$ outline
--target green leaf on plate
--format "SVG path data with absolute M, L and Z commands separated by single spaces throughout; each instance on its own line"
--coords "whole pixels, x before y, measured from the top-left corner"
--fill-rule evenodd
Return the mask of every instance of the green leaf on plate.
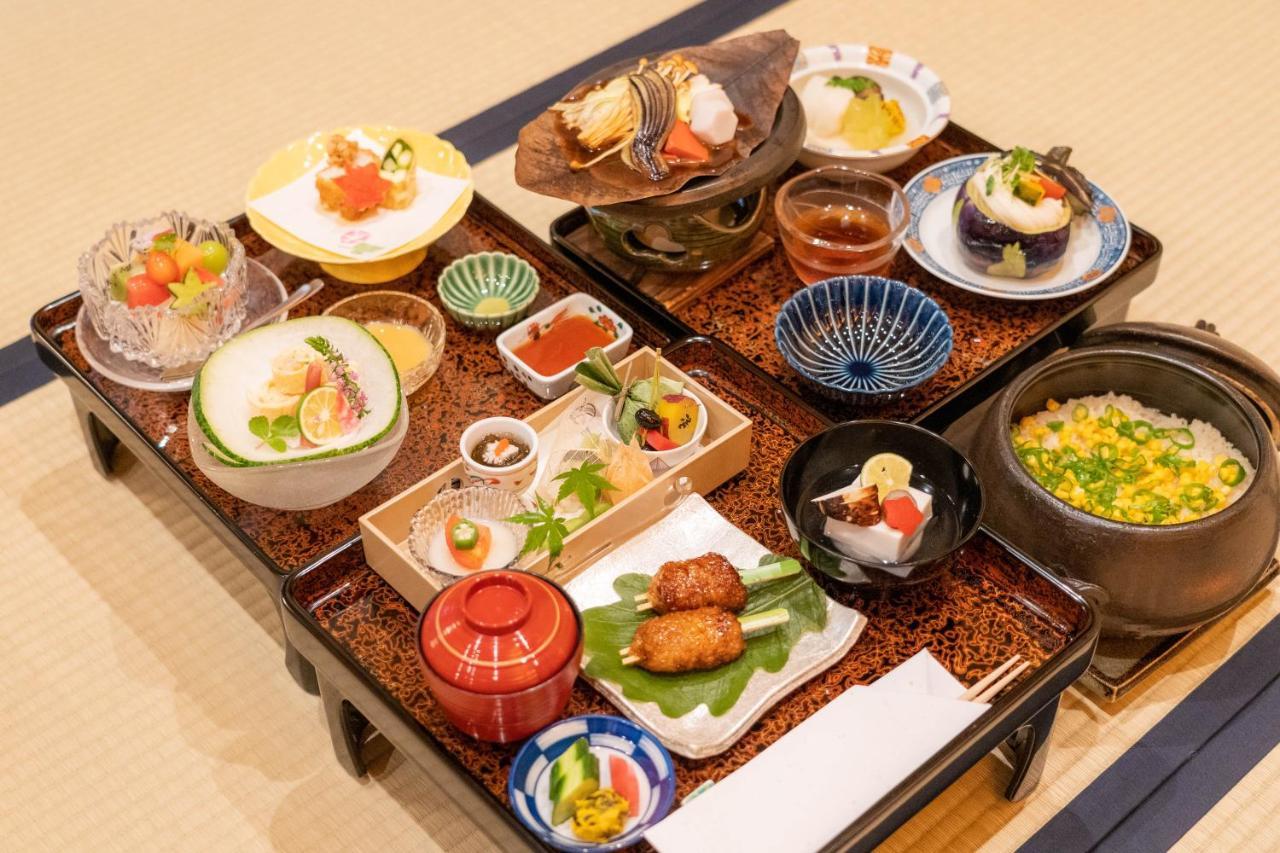
M 678 674 L 650 673 L 636 666 L 623 666 L 618 650 L 629 645 L 640 623 L 655 616 L 635 611 L 634 596 L 646 592 L 652 577 L 635 572 L 616 577 L 613 587 L 620 601 L 584 610 L 585 652 L 591 657 L 583 672 L 590 677 L 615 682 L 629 700 L 655 702 L 667 717 L 677 718 L 705 703 L 713 716 L 721 716 L 736 703 L 756 669 L 777 673 L 786 664 L 790 650 L 805 631 L 820 631 L 826 626 L 827 598 L 806 572 L 751 588 L 744 616 L 778 607 L 789 609 L 791 617 L 788 624 L 746 641 L 746 651 L 739 659 L 713 670 Z M 770 554 L 760 561 L 762 565 L 782 558 Z
M 270 432 L 269 420 L 264 416 L 255 416 L 250 418 L 248 425 L 249 432 L 259 438 L 266 439 Z

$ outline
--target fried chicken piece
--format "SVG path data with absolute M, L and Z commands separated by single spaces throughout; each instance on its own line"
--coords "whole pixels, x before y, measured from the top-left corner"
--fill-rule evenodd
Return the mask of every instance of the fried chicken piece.
M 639 626 L 627 651 L 631 657 L 638 658 L 637 665 L 651 672 L 672 673 L 712 669 L 735 660 L 745 652 L 745 641 L 740 623 L 733 614 L 717 607 L 703 607 L 692 610 L 672 612 L 646 621 Z
M 659 614 L 705 607 L 715 607 L 734 612 L 740 611 L 747 605 L 748 591 L 735 567 L 722 554 L 708 553 L 696 558 L 667 562 L 662 565 L 652 579 L 647 594 L 653 610 Z

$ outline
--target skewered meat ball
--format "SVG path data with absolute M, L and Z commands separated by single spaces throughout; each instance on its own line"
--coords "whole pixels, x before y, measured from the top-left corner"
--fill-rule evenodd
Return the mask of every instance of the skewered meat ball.
M 692 559 L 671 561 L 663 564 L 652 579 L 648 589 L 647 599 L 654 611 L 660 614 L 706 607 L 715 607 L 734 612 L 740 611 L 747 605 L 748 591 L 737 569 L 723 556 L 717 553 L 709 553 Z
M 651 672 L 672 673 L 711 669 L 736 660 L 745 650 L 743 631 L 738 619 L 731 613 L 716 607 L 702 607 L 697 609 L 671 612 L 646 621 L 638 627 L 627 652 L 637 665 Z

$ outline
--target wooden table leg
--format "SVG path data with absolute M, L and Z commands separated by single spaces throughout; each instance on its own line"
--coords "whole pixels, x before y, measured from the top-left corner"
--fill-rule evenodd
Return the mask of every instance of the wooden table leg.
M 1060 695 L 1043 707 L 1024 725 L 1017 730 L 1007 739 L 1006 744 L 1012 753 L 1013 775 L 1005 794 L 1007 799 L 1015 802 L 1023 799 L 1033 791 L 1041 778 L 1047 755 L 1049 740 L 1060 699 Z
M 99 473 L 105 477 L 110 477 L 113 473 L 113 455 L 120 442 L 115 435 L 102 423 L 100 419 L 84 406 L 72 395 L 77 417 L 92 461 Z
M 326 722 L 338 762 L 348 773 L 357 778 L 363 777 L 367 772 L 361 749 L 368 720 L 327 680 L 319 677 L 318 685 Z

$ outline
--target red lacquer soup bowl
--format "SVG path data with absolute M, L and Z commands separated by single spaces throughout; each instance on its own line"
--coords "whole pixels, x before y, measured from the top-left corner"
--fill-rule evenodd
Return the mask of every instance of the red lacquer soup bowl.
M 418 630 L 419 659 L 429 688 L 452 724 L 477 739 L 505 743 L 523 739 L 557 719 L 565 707 L 583 655 L 583 632 L 580 612 L 559 586 L 541 577 L 521 571 L 501 570 L 480 572 L 452 584 L 433 597 L 424 610 Z

